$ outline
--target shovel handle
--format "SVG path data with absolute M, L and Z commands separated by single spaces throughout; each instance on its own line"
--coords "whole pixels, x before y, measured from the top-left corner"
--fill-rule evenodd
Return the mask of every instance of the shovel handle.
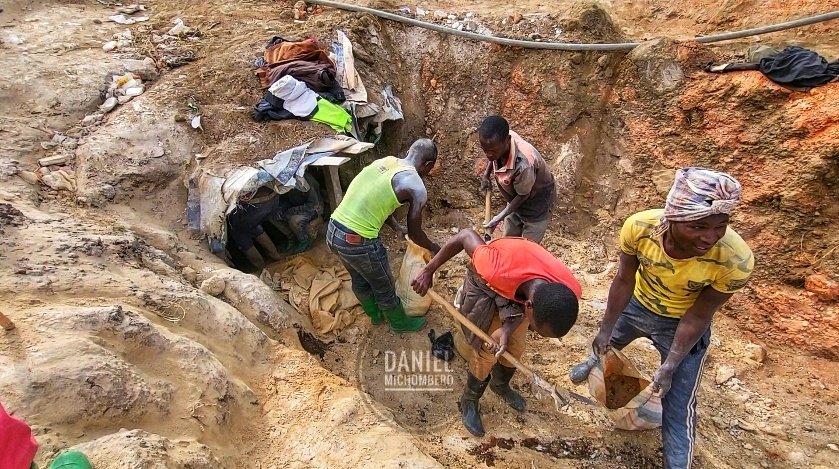
M 429 289 L 427 293 L 434 301 L 440 305 L 455 319 L 486 343 L 495 344 L 494 340 L 480 328 L 464 316 L 452 305 L 434 290 Z M 506 351 L 501 355 L 529 378 L 527 379 L 532 379 L 533 371 L 528 368 L 509 353 Z
M 484 219 L 484 223 L 488 223 L 490 221 L 491 217 L 491 191 L 487 190 L 485 196 L 485 204 Z
M 484 220 L 484 224 L 488 223 L 491 219 L 491 191 L 487 190 L 485 196 L 485 203 Z M 488 242 L 492 239 L 492 230 L 488 229 L 484 229 L 484 240 Z

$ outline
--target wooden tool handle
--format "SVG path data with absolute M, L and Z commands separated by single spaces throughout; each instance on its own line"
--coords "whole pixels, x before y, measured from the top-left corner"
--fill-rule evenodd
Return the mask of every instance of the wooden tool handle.
M 2 326 L 5 330 L 9 331 L 15 329 L 15 326 L 11 319 L 6 316 L 1 312 L 0 313 L 0 326 Z
M 485 195 L 485 204 L 484 223 L 488 223 L 490 221 L 491 217 L 491 191 L 488 190 Z
M 485 342 L 495 344 L 495 342 L 490 336 L 460 313 L 457 309 L 441 296 L 433 290 L 429 289 L 427 293 L 432 299 L 439 304 L 453 317 L 460 323 L 467 327 L 473 333 Z M 532 378 L 533 372 L 514 357 L 506 351 L 501 355 L 529 378 Z

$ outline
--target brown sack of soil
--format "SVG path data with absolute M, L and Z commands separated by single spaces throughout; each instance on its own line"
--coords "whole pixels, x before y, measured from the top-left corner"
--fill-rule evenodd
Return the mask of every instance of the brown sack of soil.
M 608 414 L 615 423 L 616 428 L 627 430 L 642 430 L 656 428 L 661 425 L 661 399 L 649 390 L 651 380 L 642 374 L 622 352 L 611 348 L 598 362 L 591 371 L 588 378 L 589 393 L 609 410 Z

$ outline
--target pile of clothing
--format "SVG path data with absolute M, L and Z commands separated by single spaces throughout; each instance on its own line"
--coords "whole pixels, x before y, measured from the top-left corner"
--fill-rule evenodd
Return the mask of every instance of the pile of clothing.
M 252 117 L 258 121 L 291 119 L 293 118 L 323 122 L 339 132 L 349 132 L 351 128 L 351 117 L 339 104 L 345 100 L 344 92 L 336 79 L 336 68 L 324 50 L 322 50 L 314 39 L 307 39 L 303 41 L 289 41 L 279 37 L 274 37 L 269 41 L 256 73 L 263 88 L 268 88 L 252 113 Z
M 318 45 L 316 40 L 312 38 L 301 41 L 292 41 L 274 36 L 268 43 L 262 57 L 257 62 L 256 74 L 265 93 L 252 112 L 252 117 L 258 121 L 293 119 L 311 120 L 327 124 L 340 133 L 350 134 L 359 141 L 376 143 L 381 138 L 383 121 L 404 119 L 401 102 L 394 94 L 391 86 L 387 85 L 371 99 L 355 65 L 352 43 L 342 31 L 338 30 L 329 53 Z

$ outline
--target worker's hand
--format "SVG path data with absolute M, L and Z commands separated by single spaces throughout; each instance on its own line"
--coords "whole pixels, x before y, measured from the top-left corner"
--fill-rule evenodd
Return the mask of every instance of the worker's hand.
M 428 290 L 432 287 L 433 281 L 433 277 L 434 271 L 429 269 L 426 265 L 419 273 L 416 277 L 412 280 L 411 285 L 414 291 L 424 297 Z
M 600 357 L 606 354 L 610 348 L 611 331 L 605 331 L 601 329 L 595 337 L 592 343 L 592 349 L 597 356 Z
M 493 344 L 484 344 L 490 352 L 495 353 L 495 358 L 500 358 L 507 350 L 507 345 L 510 341 L 510 333 L 506 327 L 498 327 L 490 336 L 495 343 Z
M 497 226 L 504 219 L 497 217 L 495 217 L 488 222 L 482 225 L 482 227 L 490 231 L 494 231 Z
M 480 187 L 480 192 L 484 193 L 490 191 L 491 189 L 491 182 L 489 178 L 485 174 L 481 176 Z
M 408 227 L 400 223 L 396 223 L 392 225 L 393 229 L 400 238 L 404 239 L 408 234 Z
M 657 392 L 659 397 L 663 398 L 670 390 L 672 383 L 673 374 L 675 369 L 667 365 L 662 365 L 656 372 L 653 377 L 652 390 L 653 392 Z

